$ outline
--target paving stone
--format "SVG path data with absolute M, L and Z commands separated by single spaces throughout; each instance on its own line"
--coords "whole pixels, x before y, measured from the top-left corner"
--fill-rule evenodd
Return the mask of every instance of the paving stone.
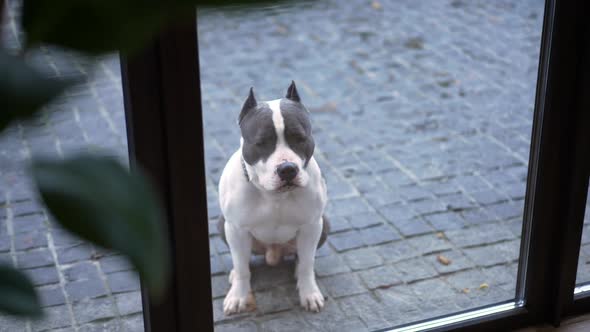
M 380 226 L 372 227 L 360 230 L 360 235 L 364 242 L 366 244 L 370 246 L 390 242 L 401 239 L 401 237 L 399 233 L 386 224 Z
M 65 297 L 64 297 L 62 289 L 60 285 L 53 285 L 35 289 L 39 295 L 41 303 L 43 307 L 53 306 L 66 304 Z
M 460 215 L 454 212 L 446 212 L 444 213 L 434 214 L 425 216 L 425 218 L 435 230 L 439 231 L 443 231 L 455 229 L 459 229 L 465 227 L 467 223 Z
M 211 273 L 212 275 L 216 275 L 227 272 L 226 271 L 226 269 L 219 257 L 216 255 L 210 257 L 210 267 Z
M 392 225 L 398 229 L 403 236 L 408 237 L 424 234 L 431 233 L 435 231 L 432 226 L 427 223 L 421 218 L 413 218 L 415 219 L 404 220 L 400 220 L 392 222 Z
M 0 254 L 0 263 L 11 265 L 13 264 L 12 259 L 9 253 L 2 253 L 4 254 Z
M 477 204 L 464 194 L 454 194 L 446 196 L 441 200 L 445 203 L 448 210 L 457 211 L 461 211 L 476 208 Z
M 381 266 L 368 270 L 362 271 L 358 274 L 362 280 L 369 289 L 383 288 L 387 288 L 403 283 L 399 276 L 399 274 L 392 266 L 386 265 L 385 266 Z
M 454 272 L 474 267 L 473 263 L 467 259 L 467 257 L 460 252 L 456 250 L 452 250 L 430 255 L 429 254 L 428 259 L 437 271 L 438 273 L 443 274 Z
M 25 269 L 39 267 L 49 266 L 54 265 L 53 257 L 52 257 L 50 252 L 46 249 L 39 250 L 21 253 L 17 254 L 18 268 Z
M 463 211 L 461 214 L 462 216 L 468 223 L 473 224 L 482 224 L 489 223 L 495 221 L 495 217 L 484 209 L 481 209 L 477 210 L 473 210 Z
M 442 196 L 459 193 L 461 189 L 454 184 L 449 182 L 431 182 L 423 186 L 426 189 L 430 191 L 436 195 L 437 196 Z
M 3 314 L 4 315 L 0 315 L 0 332 L 26 331 L 27 331 L 26 325 L 26 321 L 20 318 L 18 318 L 11 316 Z
M 142 300 L 140 292 L 131 292 L 127 293 L 117 294 L 115 298 L 117 305 L 117 307 L 121 315 L 129 315 L 142 312 Z
M 375 208 L 379 208 L 385 206 L 403 202 L 403 199 L 399 193 L 400 192 L 395 192 L 390 189 L 389 188 L 372 188 L 363 193 L 363 197 L 369 202 L 369 204 Z M 362 191 L 362 187 L 358 184 L 360 190 Z
M 383 260 L 376 252 L 373 248 L 365 248 L 349 251 L 343 254 L 344 259 L 349 267 L 353 270 L 362 270 L 377 266 L 382 264 Z
M 476 296 L 479 294 L 477 292 L 471 293 L 474 291 L 479 290 L 482 284 L 489 284 L 490 278 L 478 270 L 468 270 L 466 271 L 458 272 L 448 277 L 446 281 L 450 284 L 456 289 L 465 293 L 470 296 Z
M 462 188 L 467 192 L 474 192 L 486 190 L 490 189 L 489 184 L 477 176 L 460 176 L 453 180 L 454 183 Z
M 425 201 L 420 201 L 411 203 L 411 206 L 413 210 L 414 210 L 421 215 L 425 215 L 440 212 L 446 211 L 447 207 L 442 202 L 435 200 L 423 200 Z
M 517 182 L 519 183 L 515 183 L 508 185 L 510 186 L 504 186 L 502 187 L 502 191 L 507 194 L 507 196 L 514 200 L 524 199 L 526 191 L 526 182 Z
M 430 235 L 425 235 L 414 237 L 410 239 L 406 240 L 409 244 L 417 249 L 418 253 L 422 254 L 422 255 L 431 253 L 438 252 L 449 249 L 453 246 L 451 244 L 445 237 L 441 237 L 434 234 L 428 234 Z
M 509 199 L 508 198 L 501 194 L 493 190 L 485 190 L 483 191 L 471 193 L 471 195 L 479 204 L 484 205 L 488 205 L 507 201 Z
M 512 218 L 521 217 L 523 213 L 523 204 L 505 203 L 500 204 L 492 205 L 487 207 L 488 209 L 502 220 L 504 220 Z
M 453 308 L 452 305 L 454 298 L 461 296 L 461 293 L 457 292 L 451 285 L 437 279 L 429 280 L 420 281 L 412 285 L 411 288 L 417 298 L 421 299 L 424 306 L 431 305 L 434 307 L 445 307 L 440 313 L 457 311 L 458 308 Z
M 267 314 L 290 310 L 294 307 L 295 304 L 296 303 L 289 298 L 290 292 L 283 287 L 274 287 L 267 290 L 258 292 L 255 293 L 256 300 L 257 312 L 263 314 Z M 299 304 L 298 299 L 296 304 Z
M 350 230 L 352 227 L 350 223 L 346 218 L 342 217 L 336 217 L 334 218 L 329 218 L 330 224 L 330 230 L 329 234 L 337 233 Z
M 383 328 L 391 325 L 386 318 L 387 316 L 391 315 L 391 312 L 387 313 L 386 308 L 372 296 L 365 292 L 364 294 L 347 297 L 339 299 L 340 308 L 351 317 L 355 317 L 356 316 L 362 320 L 366 327 L 360 330 L 369 331 L 379 328 Z
M 98 279 L 91 279 L 89 280 L 85 280 L 70 282 L 66 283 L 65 287 L 67 295 L 72 302 L 82 301 L 89 298 L 95 298 L 105 296 L 108 294 L 106 289 L 102 280 Z
M 135 291 L 140 289 L 139 283 L 139 279 L 136 273 L 129 271 L 124 272 L 118 272 L 107 275 L 108 282 L 113 293 L 118 293 L 122 292 Z
M 316 257 L 321 257 L 325 256 L 332 255 L 334 252 L 328 244 L 329 243 L 324 243 L 321 247 L 316 250 Z
M 223 276 L 218 276 L 212 277 L 211 281 L 212 285 L 212 294 L 213 298 L 217 298 L 219 297 L 226 296 L 225 295 L 229 289 L 230 286 L 227 275 L 221 275 Z M 316 270 L 317 272 L 317 267 Z
M 504 266 L 494 266 L 489 268 L 485 268 L 482 270 L 483 274 L 487 277 L 488 284 L 492 286 L 498 286 L 502 288 L 507 291 L 515 292 L 517 278 L 516 271 L 512 271 L 510 267 Z M 513 264 L 516 268 L 517 271 L 517 264 Z
M 27 200 L 29 201 L 25 201 L 16 203 L 12 203 L 10 206 L 13 216 L 17 217 L 19 216 L 32 214 L 41 212 L 42 209 L 38 203 L 31 200 Z
M 10 239 L 8 236 L 4 235 L 0 235 L 0 253 L 10 251 Z
M 359 198 L 349 198 L 345 199 L 331 201 L 332 207 L 334 212 L 329 214 L 335 216 L 348 216 L 368 212 L 370 212 L 370 208 L 369 205 Z
M 509 228 L 501 224 L 487 224 L 489 225 L 484 225 L 472 227 L 465 229 L 445 231 L 445 235 L 449 240 L 449 241 L 460 247 L 466 247 L 487 244 L 516 238 Z
M 408 283 L 437 276 L 437 272 L 431 264 L 426 259 L 422 258 L 413 258 L 408 260 L 396 263 L 392 266 L 399 272 L 398 275 L 403 281 Z
M 329 296 L 336 298 L 344 296 L 348 296 L 362 293 L 367 291 L 362 285 L 358 279 L 355 274 L 341 274 L 333 276 L 320 279 L 320 283 L 325 287 L 328 292 Z
M 60 264 L 69 264 L 81 261 L 88 260 L 92 259 L 92 250 L 89 244 L 83 244 L 81 245 L 56 249 L 58 260 Z
M 71 266 L 64 269 L 63 272 L 64 276 L 67 281 L 95 280 L 100 279 L 99 273 L 96 265 L 91 262 L 81 262 Z
M 42 231 L 46 229 L 44 221 L 45 220 L 45 216 L 41 214 L 31 214 L 27 215 L 15 217 L 12 223 L 13 227 L 14 234 L 28 233 L 38 231 Z
M 33 330 L 36 331 L 48 329 L 54 329 L 67 327 L 72 325 L 71 318 L 68 308 L 64 305 L 44 308 L 44 317 L 41 319 L 32 321 L 31 325 Z
M 26 274 L 35 286 L 39 286 L 51 284 L 59 283 L 60 280 L 55 266 L 49 266 L 47 267 L 35 268 L 21 271 Z
M 110 273 L 124 271 L 128 271 L 133 269 L 129 262 L 125 257 L 117 255 L 118 256 L 112 256 L 104 257 L 99 260 L 101 268 L 104 273 Z
M 405 323 L 399 319 L 402 317 L 408 319 L 408 321 L 414 321 L 425 315 L 424 309 L 426 309 L 422 300 L 412 292 L 412 288 L 404 285 L 399 285 L 388 288 L 378 289 L 375 292 L 378 298 L 382 301 L 380 305 L 388 310 L 389 315 L 393 315 L 396 319 L 395 324 Z
M 56 230 L 52 230 L 51 234 L 53 238 L 54 243 L 56 247 L 68 247 L 82 244 L 83 242 L 81 239 L 75 236 L 64 230 L 60 229 L 54 229 Z
M 316 258 L 315 265 L 315 272 L 318 277 L 322 277 L 342 273 L 349 272 L 350 270 L 349 266 L 345 263 L 339 255 L 332 255 Z
M 97 298 L 75 303 L 72 307 L 76 319 L 79 324 L 83 324 L 94 321 L 99 320 L 107 319 L 115 316 L 113 301 L 111 298 Z
M 387 262 L 391 262 L 395 263 L 409 258 L 415 257 L 420 255 L 418 251 L 411 245 L 406 241 L 399 242 L 391 243 L 375 247 L 378 254 Z
M 320 314 L 309 312 L 302 310 L 299 311 L 302 319 L 311 325 L 312 329 L 323 331 L 348 331 L 348 327 L 358 326 L 359 322 L 364 328 L 364 326 L 358 318 L 354 317 L 340 309 L 337 303 L 332 301 L 331 299 L 327 299 L 325 305 Z
M 95 322 L 87 324 L 80 326 L 79 331 L 84 332 L 93 332 L 116 331 L 121 331 L 122 329 L 121 325 L 119 321 L 115 319 L 110 319 L 112 320 L 105 321 Z
M 406 187 L 401 193 L 401 195 L 405 200 L 410 201 L 422 200 L 430 198 L 434 197 L 433 196 L 430 191 L 427 190 L 418 186 L 412 186 L 410 187 Z
M 350 231 L 348 232 L 335 234 L 328 237 L 328 240 L 337 252 L 341 252 L 352 249 L 358 248 L 364 246 L 364 242 L 363 240 L 357 231 Z
M 47 240 L 45 232 L 34 231 L 36 232 L 32 232 L 22 233 L 14 237 L 14 244 L 15 250 L 19 251 L 23 251 L 36 248 L 43 247 L 47 247 Z
M 278 331 L 293 332 L 310 331 L 311 327 L 304 321 L 299 318 L 295 313 L 289 312 L 276 314 L 273 319 L 267 320 L 260 323 L 260 330 L 265 332 Z
M 282 284 L 293 283 L 294 281 L 294 270 L 295 268 L 293 263 L 283 262 L 279 266 L 271 267 L 264 265 L 260 267 L 251 269 L 251 286 L 254 291 L 258 291 L 268 289 Z
M 351 226 L 355 228 L 364 228 L 383 224 L 385 221 L 380 215 L 375 212 L 368 212 L 366 213 L 349 216 L 347 218 Z
M 255 332 L 259 331 L 258 326 L 252 321 L 242 320 L 235 322 L 231 322 L 224 324 L 220 324 L 215 326 L 215 331 L 218 332 Z
M 210 246 L 211 250 L 215 250 L 218 254 L 224 254 L 229 252 L 229 248 L 221 238 L 216 236 L 217 237 L 214 237 L 210 238 Z
M 480 266 L 489 266 L 504 263 L 512 262 L 518 259 L 520 251 L 520 240 L 512 240 L 514 241 L 503 242 L 489 246 L 469 248 L 464 250 L 466 255 L 476 264 Z
M 396 204 L 392 204 L 394 205 L 389 205 L 378 208 L 379 213 L 385 217 L 390 223 L 395 224 L 399 221 L 408 220 L 413 218 L 418 214 L 410 206 L 406 205 Z

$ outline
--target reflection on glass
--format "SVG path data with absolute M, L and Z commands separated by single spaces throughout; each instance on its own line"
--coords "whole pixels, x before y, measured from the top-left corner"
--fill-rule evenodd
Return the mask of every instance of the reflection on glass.
M 585 213 L 584 218 L 584 226 L 582 234 L 582 239 L 578 263 L 577 276 L 576 280 L 576 284 L 582 284 L 590 282 L 590 196 L 586 203 Z
M 36 198 L 36 190 L 32 188 L 27 166 L 33 157 L 63 158 L 78 152 L 105 151 L 128 163 L 127 144 L 119 59 L 117 53 L 91 59 L 77 56 L 54 47 L 30 48 L 22 57 L 51 77 L 65 78 L 74 76 L 82 82 L 46 108 L 40 117 L 13 125 L 0 134 L 0 264 L 15 265 L 31 278 L 39 297 L 45 316 L 41 320 L 30 321 L 0 312 L 0 331 L 143 331 L 143 320 L 139 279 L 123 256 L 93 245 L 69 234 L 49 217 L 48 213 Z M 0 47 L 14 51 L 23 45 L 22 32 L 17 31 L 20 1 L 3 1 L 0 5 L 4 26 L 0 26 Z M 10 111 L 3 108 L 0 112 Z
M 324 1 L 240 12 L 200 10 L 198 24 L 209 208 L 214 317 L 217 328 L 251 327 L 280 330 L 286 326 L 303 330 L 326 329 L 356 330 L 377 329 L 430 318 L 514 298 L 541 29 L 544 1 L 448 1 L 355 1 Z M 292 256 L 274 268 L 266 265 L 262 256 L 251 257 L 252 285 L 257 304 L 257 312 L 229 316 L 223 314 L 223 300 L 229 288 L 228 275 L 233 266 L 229 250 L 216 229 L 219 212 L 218 182 L 226 162 L 241 143 L 237 117 L 252 85 L 259 101 L 283 97 L 290 80 L 296 81 L 301 98 L 310 111 L 316 148 L 314 155 L 327 179 L 329 200 L 327 214 L 332 224 L 326 244 L 317 253 L 315 267 L 318 284 L 328 301 L 320 314 L 309 314 L 299 307 Z

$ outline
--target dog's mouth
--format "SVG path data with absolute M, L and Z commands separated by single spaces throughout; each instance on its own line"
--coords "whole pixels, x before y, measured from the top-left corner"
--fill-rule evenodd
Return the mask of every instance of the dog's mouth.
M 275 191 L 280 192 L 285 192 L 290 191 L 300 186 L 295 183 L 290 181 L 291 182 L 286 182 L 280 185 Z

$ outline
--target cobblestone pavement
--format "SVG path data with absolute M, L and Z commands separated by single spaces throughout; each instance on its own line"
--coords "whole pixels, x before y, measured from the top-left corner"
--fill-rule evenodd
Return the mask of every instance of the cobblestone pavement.
M 226 160 L 239 144 L 239 134 L 235 119 L 251 85 L 260 101 L 283 96 L 291 79 L 297 82 L 302 99 L 312 113 L 318 160 L 328 181 L 332 230 L 327 243 L 317 254 L 316 268 L 319 284 L 327 298 L 326 310 L 316 315 L 299 310 L 291 260 L 273 269 L 262 265 L 260 257 L 253 258 L 253 286 L 259 307 L 255 313 L 226 317 L 220 312 L 231 264 L 228 249 L 211 226 L 211 262 L 215 320 L 218 331 L 249 330 L 363 330 L 381 328 L 511 299 L 514 295 L 543 8 L 543 0 L 459 1 L 328 1 L 300 4 L 290 9 L 278 8 L 242 13 L 200 12 L 199 25 L 210 225 L 219 214 L 216 185 Z M 0 331 L 60 331 L 143 330 L 138 281 L 121 257 L 79 241 L 57 228 L 33 199 L 22 166 L 32 155 L 62 155 L 83 149 L 108 148 L 124 160 L 127 152 L 118 60 L 115 56 L 104 57 L 93 67 L 76 58 L 48 49 L 31 56 L 31 61 L 59 76 L 82 72 L 89 80 L 51 108 L 62 110 L 14 127 L 0 137 L 0 260 L 11 262 L 33 276 L 49 316 L 41 322 L 21 322 L 0 315 Z M 590 280 L 590 234 L 585 232 L 579 275 L 580 280 Z M 18 44 L 13 25 L 4 28 L 5 39 L 12 45 Z

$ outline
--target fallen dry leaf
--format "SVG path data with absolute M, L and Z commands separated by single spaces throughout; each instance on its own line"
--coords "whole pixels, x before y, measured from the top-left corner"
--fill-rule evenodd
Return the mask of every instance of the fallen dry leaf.
M 446 257 L 442 255 L 438 255 L 437 258 L 438 262 L 446 266 L 447 265 L 451 264 L 452 261 Z
M 442 232 L 437 232 L 436 235 L 437 238 L 441 239 L 445 238 L 445 234 Z
M 381 3 L 377 1 L 373 1 L 371 4 L 372 8 L 376 10 L 378 10 L 382 9 L 382 7 Z
M 480 291 L 481 290 L 489 288 L 489 285 L 487 283 L 482 283 L 479 287 Z
M 463 291 L 462 292 L 466 294 L 470 292 L 470 289 L 469 288 L 465 288 L 461 290 Z

